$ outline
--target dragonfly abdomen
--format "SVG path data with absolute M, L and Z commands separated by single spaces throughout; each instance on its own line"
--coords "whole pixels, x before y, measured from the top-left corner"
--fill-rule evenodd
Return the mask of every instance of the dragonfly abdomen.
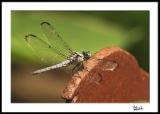
M 62 62 L 61 63 L 50 66 L 45 68 L 34 71 L 33 74 L 37 74 L 50 70 L 58 68 L 63 67 L 70 63 L 72 61 L 68 60 L 66 60 Z

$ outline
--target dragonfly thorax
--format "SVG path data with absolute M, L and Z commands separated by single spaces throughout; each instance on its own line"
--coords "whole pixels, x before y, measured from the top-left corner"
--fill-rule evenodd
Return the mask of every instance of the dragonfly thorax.
M 82 62 L 89 59 L 91 56 L 92 55 L 88 52 L 84 52 L 84 50 L 82 53 L 76 52 L 69 58 L 72 62 L 72 63 L 74 62 L 78 63 L 76 62 Z

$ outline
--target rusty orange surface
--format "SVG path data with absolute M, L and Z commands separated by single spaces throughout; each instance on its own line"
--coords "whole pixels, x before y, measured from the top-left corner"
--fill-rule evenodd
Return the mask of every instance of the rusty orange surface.
M 129 103 L 142 101 L 149 102 L 149 74 L 139 67 L 137 62 L 135 58 L 131 54 L 120 48 L 112 47 L 114 48 L 105 48 L 101 50 L 94 55 L 87 61 L 84 64 L 84 68 L 83 70 L 78 72 L 72 76 L 72 78 L 64 90 L 62 96 L 64 99 L 69 100 L 72 102 L 79 103 Z

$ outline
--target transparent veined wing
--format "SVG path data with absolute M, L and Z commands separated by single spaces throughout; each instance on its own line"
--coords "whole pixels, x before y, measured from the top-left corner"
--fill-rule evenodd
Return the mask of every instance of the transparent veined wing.
M 48 43 L 40 38 L 32 34 L 29 34 L 25 36 L 25 39 L 26 41 L 39 57 L 44 63 L 53 62 L 53 61 L 56 62 L 58 60 L 60 61 L 60 59 L 64 59 L 68 57 L 53 47 Z M 58 58 L 57 60 L 57 56 Z M 59 58 L 60 57 L 62 58 Z
M 51 24 L 47 22 L 42 22 L 41 24 L 41 28 L 44 34 L 47 38 L 51 46 L 53 47 L 58 51 L 64 55 L 68 57 L 73 54 L 73 52 L 71 48 L 62 38 L 55 30 Z

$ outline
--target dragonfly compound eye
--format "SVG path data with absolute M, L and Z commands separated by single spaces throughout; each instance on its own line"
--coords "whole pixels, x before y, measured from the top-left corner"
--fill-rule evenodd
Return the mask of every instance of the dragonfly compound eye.
M 89 51 L 85 52 L 83 50 L 82 54 L 84 55 L 85 60 L 89 59 L 91 57 L 91 53 Z

